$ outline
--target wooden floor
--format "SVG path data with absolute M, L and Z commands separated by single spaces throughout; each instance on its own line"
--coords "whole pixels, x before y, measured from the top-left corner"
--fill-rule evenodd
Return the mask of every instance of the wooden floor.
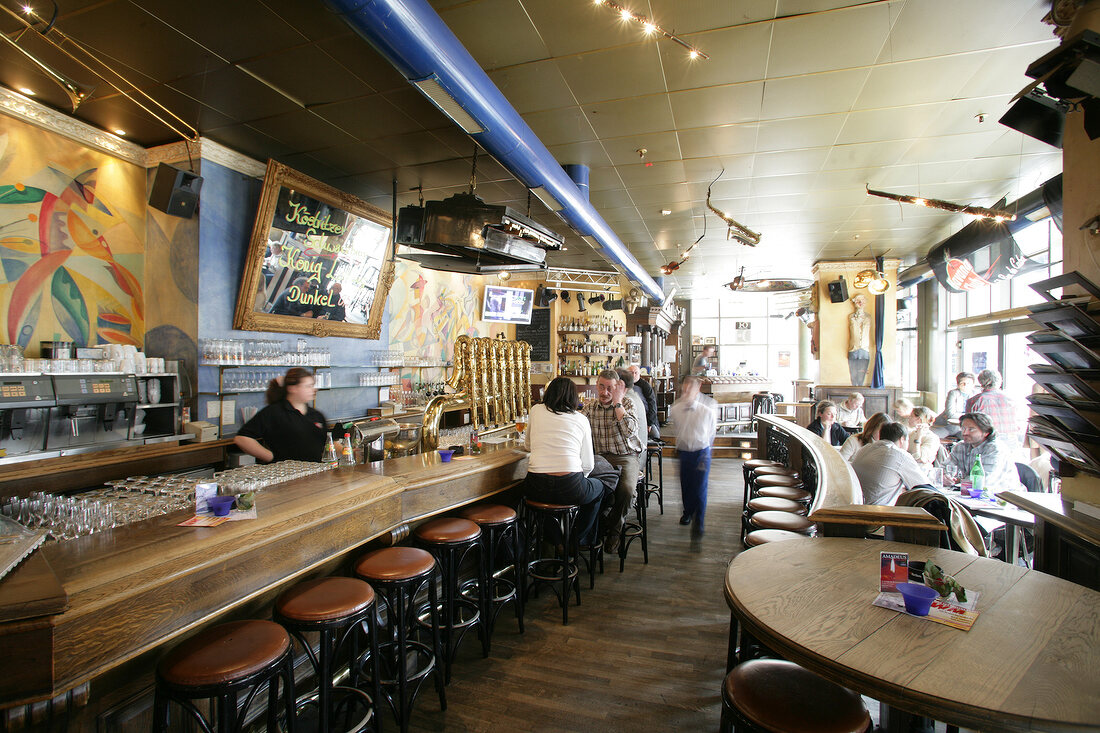
M 561 612 L 551 592 L 543 592 L 527 606 L 526 633 L 519 634 L 510 606 L 503 610 L 494 636 L 491 657 L 482 659 L 476 637 L 471 635 L 462 643 L 447 691 L 448 709 L 440 713 L 438 699 L 427 685 L 417 700 L 411 720 L 411 731 L 630 731 L 717 731 L 720 709 L 720 687 L 725 668 L 729 615 L 722 591 L 725 568 L 740 546 L 741 460 L 715 459 L 711 472 L 705 537 L 693 542 L 688 528 L 678 523 L 681 512 L 677 459 L 665 458 L 665 513 L 659 515 L 655 499 L 649 513 L 650 563 L 644 566 L 639 542 L 632 544 L 624 573 L 619 574 L 617 561 L 597 577 L 594 591 L 582 585 L 582 606 L 570 606 L 568 627 L 561 624 Z M 384 724 L 392 730 L 392 715 Z

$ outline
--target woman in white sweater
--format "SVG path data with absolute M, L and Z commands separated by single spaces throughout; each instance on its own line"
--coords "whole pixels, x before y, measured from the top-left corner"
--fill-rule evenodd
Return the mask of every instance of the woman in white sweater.
M 542 403 L 532 406 L 525 434 L 525 444 L 530 453 L 524 491 L 528 498 L 550 503 L 580 505 L 575 528 L 582 545 L 594 543 L 596 536 L 596 524 L 605 489 L 603 482 L 588 476 L 594 465 L 591 429 L 588 419 L 577 409 L 579 402 L 575 385 L 569 378 L 559 377 L 550 382 L 545 392 Z

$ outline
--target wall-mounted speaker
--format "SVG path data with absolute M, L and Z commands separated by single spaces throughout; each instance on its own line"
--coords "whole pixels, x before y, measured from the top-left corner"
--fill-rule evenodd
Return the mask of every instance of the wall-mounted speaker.
M 848 289 L 845 279 L 842 277 L 827 284 L 831 303 L 842 303 L 848 300 Z
M 161 162 L 158 166 L 151 189 L 149 205 L 167 214 L 183 218 L 191 218 L 197 207 L 203 178 L 197 174 L 179 169 Z

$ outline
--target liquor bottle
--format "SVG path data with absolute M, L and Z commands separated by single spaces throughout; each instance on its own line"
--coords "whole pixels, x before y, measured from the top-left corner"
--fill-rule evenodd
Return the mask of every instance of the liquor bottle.
M 972 466 L 970 473 L 971 488 L 970 493 L 971 496 L 977 498 L 981 496 L 984 489 L 984 483 L 985 475 L 984 468 L 982 464 L 981 456 L 979 455 Z
M 351 438 L 350 433 L 345 432 L 343 442 L 339 464 L 342 466 L 355 466 L 355 461 L 354 454 L 351 445 Z
M 331 433 L 328 434 L 327 443 L 322 455 L 322 463 L 326 464 L 329 468 L 335 468 L 338 464 L 337 454 Z

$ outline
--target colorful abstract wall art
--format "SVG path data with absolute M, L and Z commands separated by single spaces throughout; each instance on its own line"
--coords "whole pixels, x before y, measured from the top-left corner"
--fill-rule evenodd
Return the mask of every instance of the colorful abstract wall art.
M 56 135 L 0 114 L 0 341 L 28 346 L 28 355 L 38 348 L 38 341 L 65 340 L 81 346 L 110 343 L 142 345 L 145 331 L 144 278 L 146 170 Z

